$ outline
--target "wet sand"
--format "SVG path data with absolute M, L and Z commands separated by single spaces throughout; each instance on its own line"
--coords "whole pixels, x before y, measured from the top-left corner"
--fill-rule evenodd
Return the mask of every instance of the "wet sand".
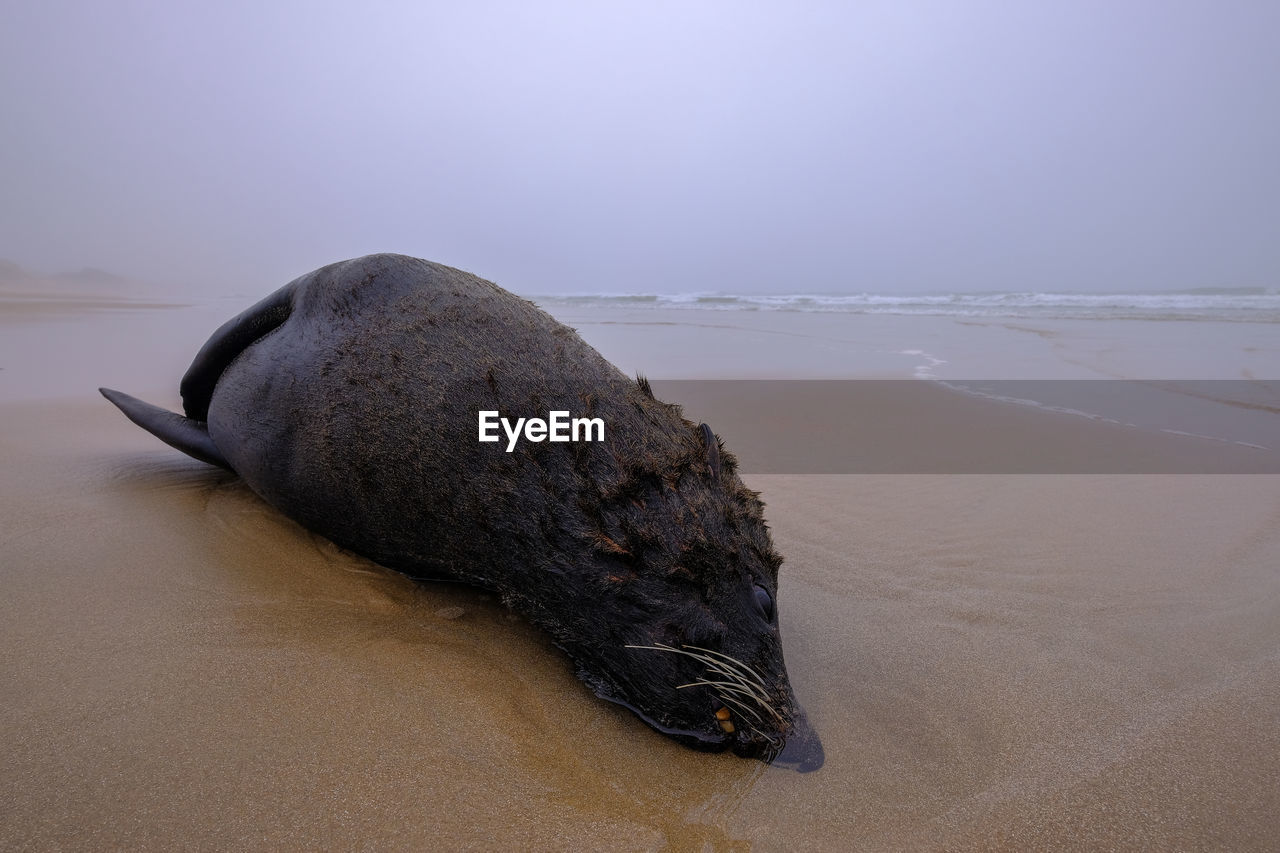
M 1280 382 L 1171 383 L 1167 386 L 1111 380 L 1037 383 L 984 383 L 988 387 L 1023 395 L 1045 397 L 1055 393 L 1076 398 L 1078 407 L 1059 413 L 1040 406 L 994 400 L 938 383 L 913 380 L 655 380 L 651 384 L 661 399 L 682 404 L 688 419 L 709 423 L 739 458 L 744 472 L 772 474 L 1078 474 L 1240 474 L 1280 473 Z M 1181 424 L 1202 407 L 1196 433 L 1173 433 L 1140 424 Z M 1105 412 L 1118 406 L 1117 396 L 1131 403 L 1125 422 L 1086 413 Z M 1240 398 L 1265 397 L 1266 406 L 1252 408 Z
M 696 754 L 652 733 L 627 712 L 590 696 L 549 641 L 480 592 L 447 585 L 416 585 L 311 535 L 263 504 L 232 476 L 187 459 L 138 430 L 88 389 L 41 400 L 10 392 L 0 404 L 0 618 L 6 759 L 0 772 L 0 846 L 23 848 L 295 847 L 665 849 L 1141 848 L 1270 849 L 1280 829 L 1280 477 L 1273 475 L 895 475 L 748 474 L 748 484 L 761 490 L 784 566 L 779 605 L 791 678 L 826 746 L 825 768 L 807 776 L 727 756 Z M 167 405 L 185 361 L 134 368 L 108 351 L 98 358 L 107 380 Z M 1038 412 L 1085 443 L 1105 441 L 1089 422 Z M 115 341 L 109 319 L 89 319 L 73 329 Z M 945 424 L 949 395 L 939 391 L 929 405 Z M 58 340 L 70 327 L 40 326 L 41 339 Z M 984 408 L 1001 428 L 1004 406 Z

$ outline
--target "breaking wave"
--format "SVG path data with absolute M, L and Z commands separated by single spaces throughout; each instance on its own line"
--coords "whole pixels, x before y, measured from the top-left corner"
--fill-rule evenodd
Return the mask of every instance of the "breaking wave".
M 1201 288 L 1196 290 L 1121 294 L 1081 293 L 997 292 L 891 295 L 868 293 L 846 294 L 730 294 L 713 292 L 612 294 L 608 293 L 557 294 L 534 297 L 535 301 L 547 308 L 699 309 L 703 310 L 908 315 L 925 315 L 976 318 L 1185 320 L 1280 323 L 1280 290 L 1256 288 Z

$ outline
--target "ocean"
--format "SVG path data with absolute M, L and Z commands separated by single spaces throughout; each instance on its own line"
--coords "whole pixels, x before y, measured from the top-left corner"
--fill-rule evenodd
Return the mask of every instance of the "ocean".
M 1181 291 L 1123 293 L 976 292 L 892 295 L 871 293 L 837 294 L 738 294 L 715 292 L 670 293 L 593 293 L 537 295 L 531 298 L 554 313 L 558 308 L 675 309 L 694 310 L 932 316 L 968 318 L 1177 320 L 1280 323 L 1280 288 L 1201 288 Z
M 572 327 L 625 370 L 664 380 L 910 379 L 934 381 L 956 392 L 1010 405 L 1036 408 L 1117 425 L 1269 450 L 1280 446 L 1280 290 L 1204 288 L 1195 290 L 1122 294 L 1013 292 L 915 295 L 851 294 L 842 295 L 689 293 L 675 294 L 558 294 L 533 299 Z M 816 410 L 807 416 L 821 423 L 824 414 Z

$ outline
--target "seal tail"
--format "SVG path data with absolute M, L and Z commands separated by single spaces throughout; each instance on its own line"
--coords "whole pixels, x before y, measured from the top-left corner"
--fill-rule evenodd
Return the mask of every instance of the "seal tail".
M 106 388 L 99 388 L 101 394 L 123 412 L 130 420 L 171 446 L 201 461 L 233 471 L 231 466 L 215 445 L 208 431 L 207 423 L 179 415 L 148 403 L 124 393 Z

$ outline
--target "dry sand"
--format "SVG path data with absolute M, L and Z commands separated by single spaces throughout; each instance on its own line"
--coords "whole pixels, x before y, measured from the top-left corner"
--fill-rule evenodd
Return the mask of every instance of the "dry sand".
M 6 755 L 0 774 L 0 846 L 7 848 L 248 848 L 827 849 L 982 848 L 1273 849 L 1280 830 L 1280 483 L 1275 475 L 752 475 L 785 560 L 779 604 L 791 678 L 826 746 L 826 767 L 806 776 L 731 757 L 696 754 L 652 733 L 625 711 L 591 697 L 547 639 L 479 592 L 446 585 L 417 585 L 337 549 L 279 516 L 231 476 L 185 458 L 139 430 L 87 390 L 78 397 L 0 403 L 0 626 Z M 1092 441 L 1088 423 L 1036 413 Z M 947 395 L 937 394 L 933 413 L 945 423 Z

